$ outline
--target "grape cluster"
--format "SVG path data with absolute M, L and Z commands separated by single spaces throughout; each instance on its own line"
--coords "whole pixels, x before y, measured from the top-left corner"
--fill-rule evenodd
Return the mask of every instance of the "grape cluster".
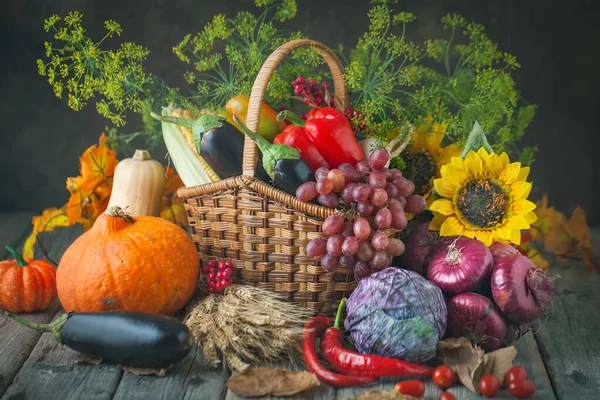
M 311 104 L 313 104 L 318 107 L 323 106 L 329 106 L 325 102 L 324 90 L 329 90 L 329 81 L 322 81 L 319 85 L 316 80 L 312 78 L 307 80 L 304 76 L 298 76 L 292 83 L 295 95 L 302 95 L 305 102 Z M 333 106 L 333 103 L 329 105 Z
M 211 260 L 202 266 L 202 273 L 205 275 L 209 293 L 219 292 L 230 286 L 234 281 L 234 276 L 233 265 L 231 261 L 219 261 Z
M 406 179 L 398 169 L 389 169 L 385 167 L 389 159 L 388 150 L 380 148 L 372 153 L 369 161 L 360 161 L 355 167 L 349 164 L 343 164 L 334 169 L 320 168 L 315 172 L 316 182 L 305 182 L 297 189 L 296 196 L 299 200 L 307 202 L 316 198 L 321 205 L 331 208 L 339 208 L 340 212 L 330 216 L 322 223 L 322 231 L 328 238 L 314 238 L 307 246 L 307 254 L 321 261 L 322 267 L 329 272 L 335 271 L 339 265 L 354 269 L 355 277 L 359 280 L 390 265 L 392 257 L 402 255 L 405 249 L 403 242 L 396 238 L 389 238 L 384 231 L 391 228 L 400 231 L 406 227 L 408 222 L 406 213 L 420 213 L 425 209 L 426 201 L 422 196 L 413 194 L 415 187 L 414 183 Z

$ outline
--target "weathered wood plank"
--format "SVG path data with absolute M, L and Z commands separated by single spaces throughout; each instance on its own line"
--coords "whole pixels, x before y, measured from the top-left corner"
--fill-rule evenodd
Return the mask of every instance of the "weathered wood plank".
M 0 215 L 0 260 L 5 259 L 9 253 L 5 248 L 6 244 L 15 247 L 19 245 L 24 237 L 29 233 L 32 228 L 31 221 L 32 214 L 24 212 L 2 212 Z
M 0 357 L 0 396 L 5 392 L 12 381 L 31 353 L 38 342 L 42 334 L 9 320 L 4 317 L 0 317 L 0 353 L 3 357 Z M 76 237 L 80 235 L 82 229 L 76 226 L 65 229 L 61 229 L 53 232 L 53 245 L 49 250 L 49 254 L 51 258 L 58 260 L 65 250 Z M 36 323 L 46 323 L 50 322 L 60 306 L 58 299 L 48 310 L 41 312 L 22 314 L 26 319 Z M 28 218 L 27 223 L 22 225 L 28 232 L 31 227 Z M 38 246 L 36 244 L 36 256 L 42 257 Z M 19 219 L 12 219 L 12 227 L 16 228 L 16 223 Z M 15 247 L 22 250 L 22 244 L 14 243 Z M 25 235 L 25 229 L 21 231 Z M 22 234 L 20 238 L 25 239 Z
M 340 397 L 336 397 L 336 390 L 332 387 L 322 383 L 319 386 L 307 391 L 301 393 L 295 396 L 295 397 L 303 399 L 319 400 L 339 398 Z M 283 361 L 272 365 L 267 365 L 264 367 L 276 367 L 294 371 L 299 370 L 306 370 L 306 369 L 303 363 L 292 363 L 288 361 Z M 225 400 L 242 400 L 243 398 L 228 390 Z M 260 399 L 271 400 L 288 400 L 290 397 L 264 397 Z M 236 373 L 231 374 L 235 375 Z
M 529 399 L 545 399 L 552 400 L 556 398 L 549 379 L 546 369 L 544 365 L 535 340 L 532 333 L 527 333 L 514 344 L 518 353 L 513 365 L 520 365 L 527 369 L 530 379 L 536 384 L 536 394 Z M 485 398 L 473 393 L 460 384 L 457 384 L 449 389 L 458 399 L 472 400 Z M 495 397 L 497 399 L 515 399 L 504 387 Z
M 138 376 L 128 372 L 124 373 L 114 396 L 113 400 L 147 399 L 150 393 L 153 398 L 161 398 L 173 400 L 182 399 L 223 399 L 226 389 L 226 382 L 230 372 L 225 368 L 214 368 L 204 360 L 201 349 L 195 346 L 187 357 L 180 363 L 168 371 L 164 377 L 146 376 Z
M 558 293 L 552 304 L 552 315 L 536 334 L 539 348 L 558 399 L 597 399 L 600 395 L 600 342 L 597 337 L 600 330 L 600 319 L 597 314 L 600 307 L 600 275 L 596 272 L 586 272 L 583 262 L 569 261 L 570 262 L 551 265 L 551 271 L 561 275 L 558 285 Z
M 5 393 L 1 400 L 18 399 L 111 399 L 122 376 L 122 371 L 114 365 L 102 364 L 94 366 L 75 363 L 82 355 L 58 343 L 50 333 L 44 333 L 40 339 L 32 353 L 16 376 L 12 384 Z M 63 313 L 62 309 L 56 314 L 56 318 Z

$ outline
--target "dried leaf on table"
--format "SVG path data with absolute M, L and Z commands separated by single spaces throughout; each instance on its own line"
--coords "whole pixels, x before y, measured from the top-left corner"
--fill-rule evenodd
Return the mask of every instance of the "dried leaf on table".
M 313 373 L 306 371 L 290 371 L 278 368 L 248 368 L 244 372 L 230 377 L 227 382 L 227 388 L 242 397 L 287 396 L 292 396 L 310 389 L 319 386 L 319 380 Z
M 101 364 L 103 360 L 102 358 L 93 357 L 84 355 L 80 356 L 75 362 L 75 363 L 85 365 L 92 365 L 96 366 Z
M 403 394 L 400 394 L 392 390 L 390 391 L 384 391 L 368 390 L 370 391 L 361 392 L 356 396 L 351 399 L 354 400 L 412 400 L 423 399 Z
M 71 225 L 67 216 L 65 207 L 60 208 L 49 208 L 44 210 L 40 216 L 36 216 L 32 218 L 33 227 L 32 232 L 25 242 L 23 248 L 22 254 L 25 259 L 34 258 L 34 245 L 39 233 L 51 231 L 59 227 L 65 227 Z
M 118 365 L 119 368 L 125 372 L 128 372 L 140 376 L 158 376 L 162 377 L 166 375 L 167 369 L 163 368 L 162 369 L 152 368 L 145 368 L 131 367 L 122 365 Z
M 442 363 L 451 367 L 462 384 L 474 393 L 478 393 L 479 380 L 484 376 L 488 374 L 494 374 L 503 382 L 507 372 L 513 365 L 513 361 L 517 354 L 515 347 L 511 346 L 488 353 L 484 353 L 482 349 L 473 346 L 470 340 L 464 337 L 458 338 L 450 338 L 438 342 L 438 358 Z

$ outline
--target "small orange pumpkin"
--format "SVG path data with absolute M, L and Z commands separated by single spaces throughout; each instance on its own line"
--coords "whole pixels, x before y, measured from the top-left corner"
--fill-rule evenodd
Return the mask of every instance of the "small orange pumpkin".
M 20 254 L 10 246 L 5 247 L 16 259 L 0 261 L 0 310 L 4 310 L 16 313 L 39 311 L 47 309 L 57 297 L 56 282 L 56 271 L 54 267 L 46 261 L 30 259 L 24 260 Z
M 112 206 L 98 217 L 91 229 L 79 236 L 64 253 L 57 270 L 57 288 L 60 301 L 66 311 L 83 312 L 116 311 L 133 311 L 169 315 L 181 310 L 194 294 L 199 276 L 199 258 L 195 245 L 185 230 L 170 221 L 155 216 L 141 216 L 133 217 L 118 206 Z

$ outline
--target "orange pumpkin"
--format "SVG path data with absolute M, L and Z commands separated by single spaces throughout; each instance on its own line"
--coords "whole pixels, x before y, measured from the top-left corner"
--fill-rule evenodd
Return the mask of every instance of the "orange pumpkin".
M 117 205 L 107 209 L 95 222 L 92 228 L 78 237 L 64 253 L 57 270 L 57 288 L 60 301 L 66 311 L 85 312 L 112 311 L 133 311 L 169 315 L 181 310 L 194 294 L 199 276 L 199 257 L 195 246 L 186 231 L 170 221 L 155 216 L 141 216 L 133 217 Z
M 10 246 L 5 247 L 16 259 L 0 261 L 0 310 L 4 310 L 16 313 L 39 311 L 44 310 L 50 306 L 57 296 L 56 283 L 56 271 L 54 267 L 46 261 L 29 259 L 25 261 L 20 254 Z

